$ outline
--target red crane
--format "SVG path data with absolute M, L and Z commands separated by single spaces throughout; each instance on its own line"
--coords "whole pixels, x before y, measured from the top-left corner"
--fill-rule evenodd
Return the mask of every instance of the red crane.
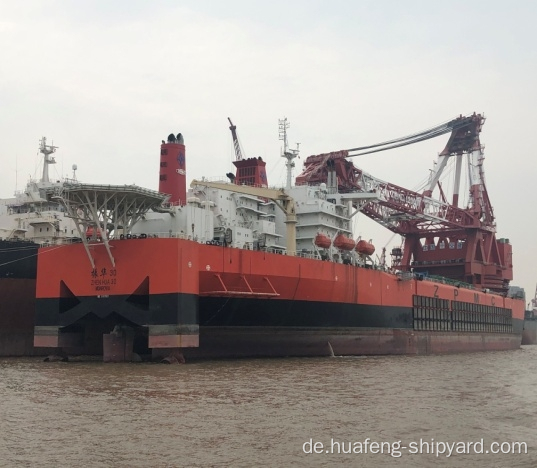
M 266 163 L 262 159 L 261 157 L 243 159 L 242 153 L 236 130 L 236 126 L 232 123 L 231 119 L 228 117 L 230 125 L 229 129 L 231 130 L 236 158 L 233 162 L 236 168 L 236 174 L 228 173 L 227 175 L 231 181 L 238 185 L 247 185 L 263 187 L 267 187 Z
M 366 215 L 405 239 L 403 249 L 394 249 L 392 256 L 395 260 L 394 267 L 400 270 L 440 276 L 467 283 L 483 289 L 506 293 L 512 276 L 512 247 L 507 239 L 496 239 L 496 225 L 485 182 L 483 165 L 484 155 L 479 136 L 485 120 L 481 114 L 474 114 L 470 116 L 461 116 L 448 122 L 408 136 L 373 145 L 308 157 L 304 164 L 304 169 L 295 182 L 313 184 L 325 182 L 330 189 L 342 192 L 377 192 L 380 196 L 379 202 L 366 204 L 362 210 Z M 347 158 L 386 150 L 415 143 L 444 134 L 452 132 L 445 148 L 440 154 L 427 188 L 421 194 L 376 178 L 356 167 Z M 455 179 L 451 204 L 447 201 L 439 181 L 440 177 L 450 158 L 455 158 Z M 467 208 L 459 207 L 460 178 L 463 156 L 467 157 L 470 186 Z M 436 185 L 440 188 L 440 199 L 431 198 Z

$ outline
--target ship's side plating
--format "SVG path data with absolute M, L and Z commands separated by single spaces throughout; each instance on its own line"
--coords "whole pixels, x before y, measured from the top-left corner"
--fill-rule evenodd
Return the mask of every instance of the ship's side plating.
M 412 354 L 513 349 L 520 345 L 524 308 L 521 301 L 426 280 L 406 279 L 381 270 L 263 252 L 201 244 L 190 240 L 145 238 L 111 241 L 117 268 L 110 270 L 102 246 L 95 246 L 96 270 L 89 268 L 81 245 L 68 246 L 40 259 L 38 269 L 50 272 L 46 281 L 38 281 L 38 313 L 35 346 L 62 347 L 68 352 L 99 354 L 103 336 L 119 325 L 138 330 L 138 339 L 146 332 L 147 346 L 159 355 L 179 347 L 185 356 L 200 357 L 265 356 L 347 354 Z
M 52 247 L 44 249 L 38 260 L 37 309 L 34 343 L 36 347 L 63 348 L 67 351 L 82 354 L 101 354 L 103 349 L 103 336 L 117 329 L 130 330 L 138 341 L 143 341 L 136 350 L 142 352 L 148 348 L 162 349 L 198 346 L 198 272 L 197 251 L 192 246 L 193 242 L 174 238 L 162 239 L 128 239 L 111 241 L 110 246 L 117 261 L 115 266 L 111 266 L 103 244 L 93 244 L 90 248 L 96 266 L 90 266 L 82 244 L 67 246 L 51 251 Z
M 411 354 L 512 349 L 519 347 L 523 317 L 523 303 L 499 295 L 480 292 L 438 282 L 405 278 L 376 269 L 256 252 L 214 247 L 200 249 L 200 265 L 206 264 L 200 275 L 200 330 L 202 347 L 186 351 L 188 355 L 212 356 L 217 355 L 241 356 L 254 355 L 324 355 L 332 352 L 343 355 L 364 354 Z
M 104 349 L 105 359 L 129 359 L 133 351 L 152 351 L 153 355 L 179 354 L 189 357 L 391 354 L 412 354 L 513 349 L 520 345 L 525 303 L 498 294 L 469 288 L 462 283 L 434 280 L 408 272 L 392 272 L 371 260 L 372 245 L 364 241 L 361 248 L 352 237 L 351 218 L 362 205 L 379 196 L 373 193 L 338 193 L 334 183 L 289 188 L 284 192 L 266 189 L 261 196 L 243 186 L 197 181 L 187 194 L 184 189 L 184 140 L 171 134 L 161 147 L 160 184 L 175 178 L 177 187 L 167 205 L 156 206 L 127 217 L 110 214 L 128 210 L 120 205 L 125 195 L 119 187 L 114 194 L 97 188 L 85 197 L 101 208 L 100 215 L 91 203 L 71 214 L 102 233 L 90 241 L 54 249 L 43 249 L 48 255 L 39 255 L 35 346 L 63 348 L 65 352 L 96 353 Z M 259 159 L 242 160 L 240 168 L 244 176 L 264 168 Z M 138 189 L 128 203 L 144 194 Z M 75 203 L 65 195 L 66 208 Z M 179 165 L 168 164 L 170 155 Z M 316 243 L 317 236 L 323 236 L 323 243 Z M 289 243 L 290 224 L 293 242 Z

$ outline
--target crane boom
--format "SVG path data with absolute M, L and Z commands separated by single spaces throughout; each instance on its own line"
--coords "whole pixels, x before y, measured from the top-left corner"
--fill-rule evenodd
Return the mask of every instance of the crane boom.
M 402 137 L 371 145 L 364 146 L 346 150 L 348 157 L 360 156 L 388 150 L 412 144 L 430 139 L 450 132 L 454 135 L 458 135 L 458 130 L 476 125 L 476 120 L 479 120 L 481 126 L 481 116 L 474 115 L 461 116 L 425 130 Z M 452 137 L 448 143 L 448 147 L 454 138 Z
M 237 162 L 243 159 L 243 157 L 238 138 L 236 127 L 232 122 L 228 116 L 228 120 L 230 124 L 229 130 L 230 129 L 231 130 L 233 141 L 236 158 Z
M 459 208 L 447 203 L 384 181 L 358 169 L 356 176 L 359 191 L 379 193 L 380 199 L 379 203 L 369 204 L 361 210 L 365 214 L 393 232 L 400 234 L 407 234 L 409 229 L 421 232 L 427 232 L 431 233 L 440 229 L 452 228 L 451 229 L 474 227 L 480 226 L 479 220 L 466 210 Z
M 486 186 L 483 166 L 484 150 L 479 138 L 485 119 L 480 113 L 467 116 L 461 116 L 426 130 L 376 144 L 311 156 L 306 159 L 303 171 L 296 179 L 296 184 L 314 184 L 327 183 L 330 190 L 341 193 L 356 192 L 377 192 L 380 198 L 377 203 L 367 203 L 361 210 L 364 214 L 395 233 L 401 234 L 405 238 L 403 250 L 397 248 L 397 262 L 395 267 L 402 270 L 438 275 L 503 293 L 508 291 L 509 281 L 513 279 L 512 266 L 512 248 L 507 239 L 496 239 L 496 226 L 494 214 Z M 376 178 L 356 167 L 348 158 L 382 151 L 426 140 L 450 132 L 450 137 L 439 157 L 424 193 L 418 193 Z M 441 199 L 432 199 L 432 193 L 439 182 L 449 158 L 454 158 L 456 167 L 453 188 L 453 202 L 449 204 L 441 187 Z M 468 201 L 465 209 L 459 206 L 460 182 L 463 156 L 467 163 L 469 179 Z
M 377 144 L 312 156 L 306 159 L 303 172 L 296 179 L 297 184 L 327 182 L 329 172 L 333 173 L 340 192 L 358 191 L 363 192 L 377 191 L 381 197 L 380 202 L 366 206 L 362 211 L 368 216 L 394 232 L 405 235 L 411 230 L 417 232 L 431 232 L 440 229 L 454 229 L 478 227 L 494 232 L 494 220 L 482 172 L 482 148 L 478 137 L 485 119 L 480 115 L 474 115 L 457 118 L 427 130 Z M 451 137 L 440 155 L 445 163 L 449 156 L 460 156 L 466 152 L 473 157 L 472 165 L 477 171 L 473 181 L 475 195 L 471 202 L 472 209 L 464 209 L 445 201 L 432 198 L 432 187 L 423 193 L 418 193 L 376 178 L 353 165 L 347 158 L 354 156 L 380 151 L 428 139 L 451 131 Z M 441 169 L 437 169 L 432 179 L 435 185 L 440 175 Z M 439 164 L 438 168 L 443 168 L 445 164 Z

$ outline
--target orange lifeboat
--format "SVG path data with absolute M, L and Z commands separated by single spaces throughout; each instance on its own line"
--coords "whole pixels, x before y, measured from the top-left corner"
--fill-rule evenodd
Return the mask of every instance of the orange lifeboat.
M 375 252 L 375 248 L 374 245 L 364 240 L 361 240 L 357 242 L 356 247 L 355 249 L 357 253 L 370 256 L 371 255 Z
M 316 235 L 314 242 L 317 247 L 324 248 L 329 248 L 331 244 L 331 239 L 327 236 L 323 234 L 320 233 Z
M 341 250 L 348 250 L 348 251 L 352 250 L 355 246 L 355 241 L 352 239 L 342 234 L 339 234 L 335 239 L 333 243 L 333 245 L 337 248 Z
M 95 231 L 94 227 L 91 226 L 86 229 L 86 238 L 90 238 L 93 237 Z M 97 230 L 96 235 L 96 237 L 100 239 L 101 238 L 101 234 L 100 230 Z

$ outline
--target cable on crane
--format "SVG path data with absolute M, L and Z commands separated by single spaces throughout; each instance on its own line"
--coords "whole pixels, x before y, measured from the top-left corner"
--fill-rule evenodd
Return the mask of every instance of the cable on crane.
M 453 131 L 469 125 L 472 121 L 471 115 L 466 117 L 448 121 L 434 127 L 399 138 L 390 140 L 372 145 L 365 146 L 349 149 L 347 157 L 352 157 L 365 155 L 383 151 L 408 145 L 427 140 Z M 352 152 L 357 152 L 353 154 L 349 154 Z

